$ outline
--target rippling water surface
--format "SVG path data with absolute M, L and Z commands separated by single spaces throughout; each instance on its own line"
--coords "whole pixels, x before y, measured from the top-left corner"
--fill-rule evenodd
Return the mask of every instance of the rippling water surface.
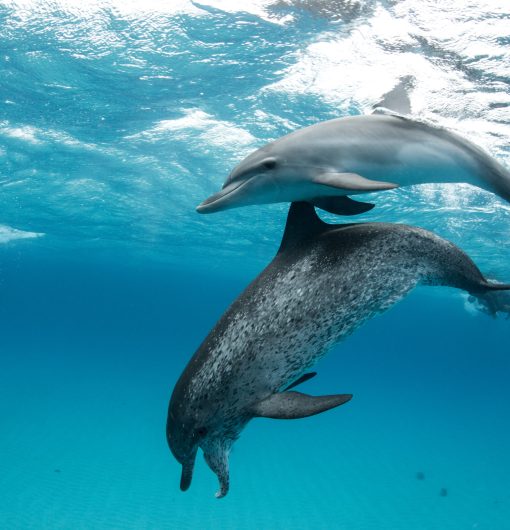
M 420 291 L 381 319 L 376 319 L 334 352 L 320 365 L 320 381 L 308 383 L 309 392 L 353 391 L 357 398 L 344 410 L 301 422 L 262 422 L 247 428 L 232 459 L 233 489 L 227 500 L 214 502 L 215 478 L 200 465 L 191 492 L 178 492 L 179 469 L 164 444 L 166 403 L 180 370 L 224 309 L 278 249 L 286 205 L 256 206 L 203 217 L 195 212 L 196 205 L 219 188 L 234 165 L 253 149 L 298 128 L 339 116 L 367 113 L 406 75 L 412 114 L 458 131 L 510 167 L 510 6 L 500 0 L 302 1 L 295 0 L 213 1 L 0 2 L 0 383 L 0 525 L 4 528 L 183 528 L 510 529 L 509 390 L 508 323 L 475 314 L 456 293 L 445 290 Z M 378 207 L 359 219 L 407 222 L 435 231 L 465 249 L 489 277 L 510 281 L 510 206 L 493 195 L 467 185 L 425 185 L 372 195 Z
M 510 18 L 504 2 L 393 2 L 222 2 L 206 4 L 184 2 L 167 3 L 111 2 L 3 3 L 0 12 L 2 79 L 0 87 L 1 190 L 2 240 L 22 235 L 14 230 L 46 235 L 44 244 L 77 248 L 122 247 L 122 252 L 156 254 L 158 259 L 177 261 L 235 259 L 249 249 L 260 264 L 270 255 L 279 236 L 284 206 L 252 208 L 211 217 L 196 216 L 193 207 L 221 184 L 234 164 L 255 148 L 292 130 L 329 118 L 366 112 L 404 76 L 414 76 L 415 84 L 410 93 L 413 114 L 450 126 L 488 149 L 495 156 L 507 163 L 510 132 Z M 430 186 L 381 194 L 377 199 L 379 207 L 367 218 L 405 221 L 431 228 L 460 243 L 496 271 L 510 258 L 507 242 L 510 232 L 508 206 L 490 195 L 468 187 Z

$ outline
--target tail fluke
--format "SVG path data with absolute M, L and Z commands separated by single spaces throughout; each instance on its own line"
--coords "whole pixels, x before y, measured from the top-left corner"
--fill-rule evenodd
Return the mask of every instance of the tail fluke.
M 501 283 L 495 282 L 490 282 L 486 281 L 484 285 L 484 286 L 487 290 L 494 291 L 503 291 L 510 290 L 510 284 Z
M 476 304 L 477 309 L 495 318 L 500 313 L 504 314 L 508 320 L 510 317 L 510 284 L 505 284 L 485 282 L 485 291 L 472 294 L 469 301 L 477 303 Z

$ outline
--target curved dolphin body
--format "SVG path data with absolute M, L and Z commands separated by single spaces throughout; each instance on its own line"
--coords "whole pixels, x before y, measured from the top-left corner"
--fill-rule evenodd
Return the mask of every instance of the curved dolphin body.
M 336 119 L 319 123 L 296 131 L 264 146 L 248 156 L 232 171 L 221 191 L 209 197 L 196 208 L 199 213 L 209 213 L 246 205 L 279 202 L 307 201 L 329 212 L 345 215 L 362 213 L 371 209 L 374 205 L 355 201 L 347 196 L 417 184 L 437 182 L 465 182 L 493 192 L 510 202 L 510 172 L 473 143 L 448 130 L 415 120 L 381 108 L 373 114 Z
M 510 285 L 489 284 L 468 256 L 454 245 L 424 230 L 404 225 L 379 223 L 332 225 L 325 224 L 317 216 L 312 206 L 306 203 L 294 203 L 291 207 L 280 249 L 275 258 L 227 310 L 193 356 L 174 388 L 169 407 L 166 433 L 170 449 L 182 466 L 181 489 L 186 490 L 190 486 L 197 449 L 201 448 L 209 466 L 219 479 L 220 487 L 217 497 L 225 496 L 229 487 L 228 455 L 232 445 L 248 422 L 255 417 L 290 419 L 313 415 L 345 403 L 352 395 L 344 394 L 312 397 L 288 389 L 313 376 L 305 372 L 336 343 L 351 333 L 366 320 L 386 310 L 402 298 L 417 284 L 444 285 L 466 290 L 478 299 L 489 312 L 510 311 L 510 302 L 499 290 L 510 289 Z

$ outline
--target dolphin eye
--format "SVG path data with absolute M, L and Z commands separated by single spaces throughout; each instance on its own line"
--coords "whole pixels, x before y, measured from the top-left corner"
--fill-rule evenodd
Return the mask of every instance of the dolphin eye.
M 198 428 L 196 432 L 199 437 L 204 437 L 207 433 L 207 429 L 204 427 L 200 427 L 202 428 Z
M 275 159 L 268 159 L 263 162 L 262 165 L 264 168 L 270 170 L 270 169 L 274 169 L 277 165 L 277 163 Z

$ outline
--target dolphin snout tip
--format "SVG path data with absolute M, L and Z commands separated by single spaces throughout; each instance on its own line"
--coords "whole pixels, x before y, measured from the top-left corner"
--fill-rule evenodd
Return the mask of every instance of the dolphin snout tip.
M 196 208 L 196 212 L 203 214 L 212 213 L 226 209 L 226 204 L 224 200 L 222 200 L 226 194 L 222 191 L 221 191 L 210 196 L 200 203 Z
M 240 201 L 239 194 L 240 190 L 250 181 L 246 181 L 234 182 L 224 186 L 221 190 L 211 195 L 196 207 L 196 211 L 199 213 L 211 213 L 237 207 L 244 203 Z
M 180 483 L 180 490 L 184 492 L 188 490 L 191 484 L 193 474 L 194 460 L 190 463 L 182 464 L 182 471 Z
M 180 490 L 184 492 L 188 490 L 191 484 L 191 476 L 184 476 L 184 472 L 182 478 L 181 476 L 180 486 Z
M 197 206 L 196 205 L 196 210 L 198 213 L 205 214 L 214 212 L 219 210 L 218 206 L 216 205 L 215 204 L 214 195 L 206 199 Z
M 208 211 L 207 204 L 206 206 L 203 202 L 198 205 L 197 205 L 195 209 L 197 213 L 208 213 Z
M 196 212 L 202 214 L 208 214 L 218 212 L 223 210 L 226 208 L 223 208 L 214 204 L 208 204 L 200 203 L 196 208 Z

